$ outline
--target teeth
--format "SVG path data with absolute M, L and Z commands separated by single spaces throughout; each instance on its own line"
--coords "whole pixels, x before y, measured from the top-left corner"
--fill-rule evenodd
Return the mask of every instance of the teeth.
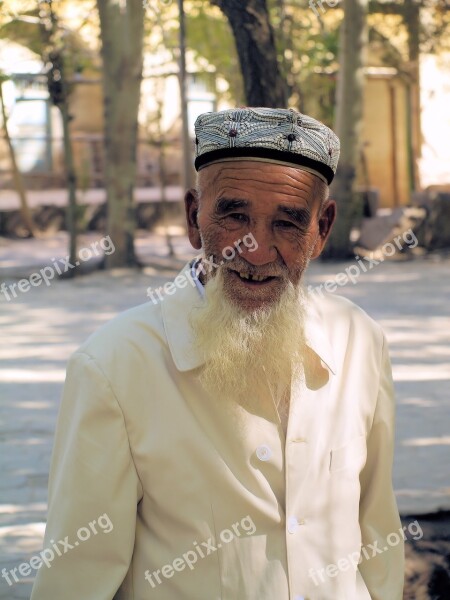
M 265 276 L 260 276 L 254 275 L 252 276 L 248 274 L 243 273 L 239 273 L 240 277 L 244 279 L 258 281 L 263 281 L 267 279 L 267 277 Z

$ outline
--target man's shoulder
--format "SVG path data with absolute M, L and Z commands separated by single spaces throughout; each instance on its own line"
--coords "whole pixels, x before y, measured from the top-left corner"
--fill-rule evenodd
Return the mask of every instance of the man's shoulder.
M 164 326 L 160 306 L 147 302 L 120 313 L 115 317 L 98 328 L 79 348 L 76 353 L 84 353 L 100 363 L 110 363 L 115 358 L 121 357 L 121 362 L 125 362 L 133 355 L 145 353 L 157 353 L 165 344 Z
M 315 312 L 319 315 L 326 329 L 332 332 L 337 330 L 341 332 L 348 331 L 348 335 L 360 333 L 365 336 L 373 337 L 374 341 L 381 343 L 383 338 L 383 332 L 381 326 L 359 306 L 350 300 L 342 296 L 330 293 L 317 297 L 315 296 L 309 300 L 313 307 Z

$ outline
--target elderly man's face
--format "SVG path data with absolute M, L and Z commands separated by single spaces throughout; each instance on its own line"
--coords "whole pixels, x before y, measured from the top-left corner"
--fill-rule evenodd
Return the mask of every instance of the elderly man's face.
M 289 282 L 297 286 L 310 259 L 319 255 L 330 232 L 335 216 L 335 203 L 331 201 L 322 202 L 323 186 L 316 176 L 297 168 L 254 161 L 237 161 L 217 163 L 204 168 L 200 173 L 199 181 L 200 197 L 192 190 L 185 195 L 190 241 L 196 249 L 203 248 L 206 257 L 213 255 L 216 263 L 223 263 L 224 288 L 230 300 L 244 310 L 252 310 L 272 304 L 281 297 Z M 229 246 L 233 247 L 249 233 L 255 238 L 257 245 L 247 248 L 242 242 L 233 260 L 226 260 L 222 254 L 223 249 Z M 213 270 L 208 277 L 216 275 Z

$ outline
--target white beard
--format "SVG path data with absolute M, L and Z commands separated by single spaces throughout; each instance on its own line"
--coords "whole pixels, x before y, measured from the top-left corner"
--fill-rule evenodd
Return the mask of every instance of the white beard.
M 261 404 L 261 400 L 271 394 L 276 404 L 280 402 L 279 413 L 287 413 L 291 378 L 295 376 L 302 376 L 306 342 L 304 329 L 305 295 L 302 288 L 289 282 L 277 301 L 256 310 L 246 311 L 236 306 L 225 293 L 222 271 L 220 267 L 205 286 L 206 301 L 191 312 L 190 319 L 196 338 L 197 347 L 206 359 L 199 376 L 202 384 L 210 394 L 224 401 L 236 402 L 252 412 Z

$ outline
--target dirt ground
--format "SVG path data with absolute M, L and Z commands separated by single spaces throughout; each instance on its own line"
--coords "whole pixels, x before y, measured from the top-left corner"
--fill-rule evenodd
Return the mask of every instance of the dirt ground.
M 404 600 L 450 600 L 450 511 L 443 511 L 419 516 L 409 515 L 402 518 L 402 524 L 406 526 L 417 519 L 423 532 L 423 537 L 416 540 L 409 538 L 405 545 L 406 562 Z

